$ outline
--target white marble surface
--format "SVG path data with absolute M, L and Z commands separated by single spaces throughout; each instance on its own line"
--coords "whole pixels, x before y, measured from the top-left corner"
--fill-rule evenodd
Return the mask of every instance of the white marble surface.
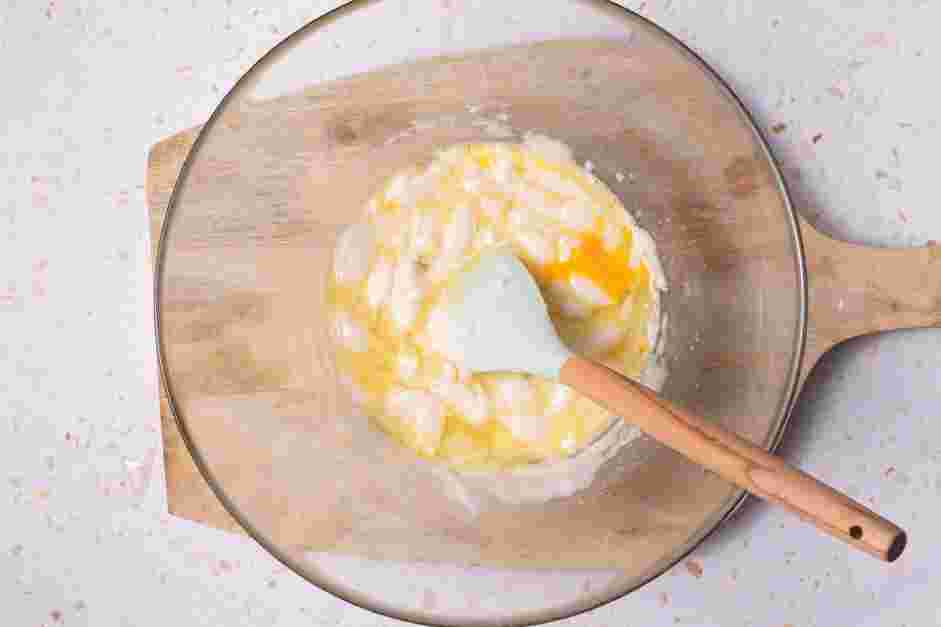
M 395 622 L 343 604 L 289 573 L 252 542 L 167 516 L 162 476 L 144 189 L 145 150 L 157 139 L 203 120 L 241 72 L 277 40 L 335 3 L 290 0 L 275 8 L 237 1 L 3 1 L 0 5 L 0 66 L 5 71 L 0 109 L 0 404 L 0 591 L 5 625 L 390 625 Z M 911 547 L 899 562 L 886 566 L 849 550 L 754 502 L 692 556 L 703 575 L 683 565 L 631 596 L 569 621 L 570 625 L 872 625 L 941 625 L 935 564 L 941 563 L 941 546 L 931 535 L 941 523 L 941 413 L 936 400 L 941 381 L 941 330 L 886 334 L 841 346 L 817 369 L 799 405 L 783 451 L 792 460 L 889 513 L 911 532 Z M 934 147 L 941 137 L 937 72 L 941 51 L 935 32 L 941 5 L 929 1 L 717 2 L 659 0 L 627 3 L 683 38 L 731 81 L 769 133 L 802 208 L 831 235 L 878 245 L 914 245 L 941 238 L 941 211 L 937 209 Z

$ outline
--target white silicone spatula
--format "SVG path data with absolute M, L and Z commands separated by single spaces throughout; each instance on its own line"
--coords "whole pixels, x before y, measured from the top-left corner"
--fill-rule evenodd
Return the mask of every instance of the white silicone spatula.
M 702 466 L 759 497 L 788 509 L 819 529 L 885 561 L 897 560 L 906 545 L 906 534 L 899 527 L 846 496 L 715 423 L 676 407 L 649 389 L 597 363 L 572 353 L 559 339 L 537 285 L 523 264 L 510 252 L 498 251 L 482 255 L 454 284 L 448 309 L 450 345 L 471 372 L 511 371 L 542 376 L 566 384 L 640 428 L 643 432 Z

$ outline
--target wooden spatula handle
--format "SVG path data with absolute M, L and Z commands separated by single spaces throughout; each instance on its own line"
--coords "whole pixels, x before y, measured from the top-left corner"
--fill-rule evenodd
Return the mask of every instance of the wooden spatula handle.
M 727 480 L 764 499 L 782 506 L 825 532 L 883 560 L 891 562 L 898 558 L 906 544 L 906 534 L 899 527 L 848 497 L 737 435 L 710 421 L 677 408 L 645 387 L 599 364 L 577 356 L 569 359 L 561 370 L 560 381 L 608 408 L 652 437 Z

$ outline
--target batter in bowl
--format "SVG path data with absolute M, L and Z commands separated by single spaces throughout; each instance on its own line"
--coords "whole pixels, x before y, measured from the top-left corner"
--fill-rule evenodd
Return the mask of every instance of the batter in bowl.
M 524 261 L 540 286 L 559 334 L 574 351 L 600 360 L 629 377 L 650 379 L 660 327 L 659 292 L 667 288 L 652 239 L 636 223 L 607 186 L 576 162 L 567 146 L 540 135 L 528 135 L 522 143 L 483 143 L 456 145 L 439 152 L 432 161 L 396 174 L 369 200 L 364 220 L 348 227 L 338 239 L 328 293 L 338 367 L 366 412 L 386 431 L 423 456 L 442 459 L 458 469 L 506 468 L 573 455 L 607 427 L 615 417 L 562 384 L 514 373 L 472 375 L 462 369 L 449 347 L 444 316 L 449 282 L 483 250 L 495 246 L 508 246 Z

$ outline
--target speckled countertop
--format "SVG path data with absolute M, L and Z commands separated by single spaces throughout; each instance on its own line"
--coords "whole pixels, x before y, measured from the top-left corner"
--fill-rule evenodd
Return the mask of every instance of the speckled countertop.
M 202 122 L 240 73 L 277 40 L 335 3 L 284 1 L 278 10 L 240 1 L 4 1 L 0 14 L 0 54 L 5 86 L 0 103 L 0 331 L 0 591 L 5 625 L 391 625 L 390 621 L 338 601 L 291 574 L 250 541 L 167 516 L 162 474 L 144 180 L 146 148 L 166 134 Z M 841 346 L 820 363 L 801 399 L 783 449 L 788 458 L 888 513 L 911 531 L 911 548 L 890 567 L 846 549 L 763 505 L 752 503 L 683 564 L 637 593 L 567 623 L 574 625 L 873 626 L 941 624 L 937 572 L 941 550 L 932 533 L 941 526 L 941 417 L 936 398 L 941 385 L 941 330 L 927 330 L 870 337 Z M 730 81 L 768 131 L 801 208 L 820 228 L 836 237 L 879 245 L 918 245 L 941 238 L 935 148 L 941 138 L 938 77 L 940 4 L 926 1 L 752 3 L 659 0 L 627 3 L 686 40 Z

